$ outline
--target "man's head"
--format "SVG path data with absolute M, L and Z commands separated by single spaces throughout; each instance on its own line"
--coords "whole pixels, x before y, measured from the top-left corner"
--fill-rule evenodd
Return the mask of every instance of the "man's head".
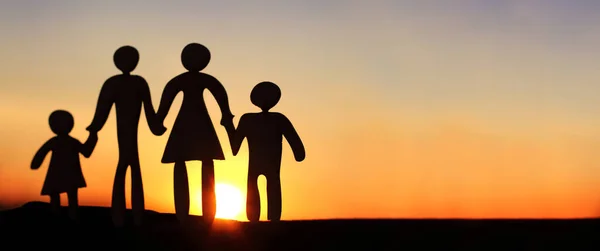
M 131 46 L 121 46 L 114 54 L 113 59 L 116 67 L 120 70 L 125 74 L 129 74 L 136 68 L 139 61 L 139 55 L 138 50 Z

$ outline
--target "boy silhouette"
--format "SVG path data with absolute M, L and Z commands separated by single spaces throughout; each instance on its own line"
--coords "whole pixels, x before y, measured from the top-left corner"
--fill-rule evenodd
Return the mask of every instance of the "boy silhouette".
M 115 65 L 123 73 L 109 78 L 103 85 L 98 100 L 97 106 L 93 120 L 87 130 L 91 132 L 97 132 L 101 130 L 107 119 L 114 103 L 116 112 L 119 158 L 114 181 L 112 197 L 113 223 L 117 226 L 122 226 L 124 222 L 125 206 L 125 180 L 127 168 L 131 166 L 131 198 L 135 225 L 141 225 L 144 209 L 144 197 L 138 150 L 138 129 L 142 106 L 143 105 L 147 122 L 153 134 L 162 135 L 167 129 L 157 123 L 148 85 L 143 77 L 131 74 L 139 62 L 139 53 L 133 46 L 123 46 L 116 50 L 113 57 Z
M 269 82 L 261 82 L 254 87 L 251 93 L 251 102 L 263 111 L 258 113 L 247 113 L 241 116 L 237 129 L 227 127 L 230 135 L 233 155 L 237 155 L 245 137 L 248 141 L 249 155 L 249 165 L 247 187 L 247 219 L 252 222 L 258 221 L 260 217 L 260 201 L 257 180 L 260 175 L 264 175 L 267 180 L 267 189 L 268 209 L 267 218 L 271 221 L 279 221 L 281 217 L 282 205 L 280 174 L 282 151 L 282 137 L 286 138 L 292 149 L 296 161 L 301 162 L 305 157 L 305 150 L 302 142 L 295 129 L 287 117 L 280 113 L 268 111 L 280 101 L 281 91 L 276 84 Z

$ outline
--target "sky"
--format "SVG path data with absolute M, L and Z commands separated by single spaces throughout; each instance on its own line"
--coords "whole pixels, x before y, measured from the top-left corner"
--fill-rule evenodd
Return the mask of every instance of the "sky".
M 0 179 L 0 204 L 14 206 L 33 200 L 49 201 L 40 195 L 49 157 L 39 171 L 28 169 L 36 149 L 53 136 L 47 123 L 51 111 L 64 108 L 75 116 L 75 127 L 70 135 L 84 142 L 87 137 L 86 127 L 91 121 L 101 86 L 108 77 L 119 73 L 112 63 L 113 52 L 122 45 L 134 45 L 140 52 L 140 63 L 134 72 L 148 80 L 155 108 L 167 81 L 185 71 L 179 60 L 183 46 L 194 41 L 208 47 L 213 55 L 210 65 L 203 71 L 216 77 L 226 88 L 236 123 L 242 114 L 259 110 L 250 103 L 249 93 L 254 85 L 267 79 L 281 86 L 282 100 L 273 110 L 285 114 L 292 122 L 306 145 L 307 160 L 297 163 L 285 141 L 282 161 L 283 219 L 376 218 L 575 218 L 600 216 L 600 158 L 595 157 L 600 145 L 600 22 L 598 1 L 540 0 L 468 0 L 446 1 L 359 0 L 255 1 L 230 0 L 210 1 L 77 1 L 7 0 L 0 3 Z M 169 130 L 160 138 L 151 134 L 143 117 L 140 126 L 140 154 L 147 209 L 173 213 L 173 165 L 159 163 L 183 96 L 179 94 L 164 124 Z M 92 156 L 81 161 L 88 187 L 80 189 L 80 204 L 109 206 L 117 159 L 115 114 L 113 110 Z M 238 155 L 233 157 L 215 100 L 204 93 L 227 160 L 216 162 L 216 182 L 238 187 L 245 198 L 248 153 L 246 143 Z M 200 214 L 200 162 L 188 162 L 193 214 Z M 266 219 L 265 179 L 260 177 L 262 219 Z M 243 211 L 235 219 L 245 220 Z

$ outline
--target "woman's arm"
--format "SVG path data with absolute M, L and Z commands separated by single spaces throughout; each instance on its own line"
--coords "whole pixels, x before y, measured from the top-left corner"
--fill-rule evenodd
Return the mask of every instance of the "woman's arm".
M 52 149 L 53 139 L 50 139 L 42 145 L 42 146 L 35 154 L 31 164 L 30 168 L 34 170 L 39 169 L 44 160 L 47 155 Z
M 177 76 L 167 83 L 163 91 L 158 109 L 157 108 L 156 119 L 158 124 L 163 124 L 166 117 L 174 100 L 177 95 L 181 90 L 179 86 L 179 81 Z
M 234 116 L 230 109 L 228 98 L 226 91 L 223 85 L 214 77 L 209 75 L 204 75 L 208 77 L 207 82 L 206 80 L 207 89 L 211 92 L 220 108 L 222 115 L 221 124 L 227 128 L 233 127 L 233 122 L 232 120 Z

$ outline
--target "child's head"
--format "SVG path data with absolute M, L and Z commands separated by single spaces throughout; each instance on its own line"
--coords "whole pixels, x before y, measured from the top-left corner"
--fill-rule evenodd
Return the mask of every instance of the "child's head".
M 73 129 L 74 123 L 74 119 L 72 115 L 67 111 L 63 110 L 55 110 L 57 111 L 52 112 L 49 118 L 49 124 L 51 129 L 55 134 L 60 135 L 68 135 L 71 131 Z
M 271 82 L 266 81 L 260 83 L 255 86 L 251 92 L 251 102 L 255 105 L 260 108 L 264 111 L 267 111 L 275 106 L 279 101 L 281 97 L 281 91 L 279 87 L 275 84 Z
M 113 58 L 116 67 L 124 73 L 127 74 L 131 72 L 136 68 L 139 61 L 139 55 L 138 50 L 131 46 L 123 46 L 115 51 Z
M 181 57 L 181 61 L 183 65 L 188 71 L 193 72 L 198 72 L 202 70 L 207 66 L 210 61 L 211 57 L 210 51 L 204 46 L 200 44 L 196 43 L 190 43 L 182 49 Z

